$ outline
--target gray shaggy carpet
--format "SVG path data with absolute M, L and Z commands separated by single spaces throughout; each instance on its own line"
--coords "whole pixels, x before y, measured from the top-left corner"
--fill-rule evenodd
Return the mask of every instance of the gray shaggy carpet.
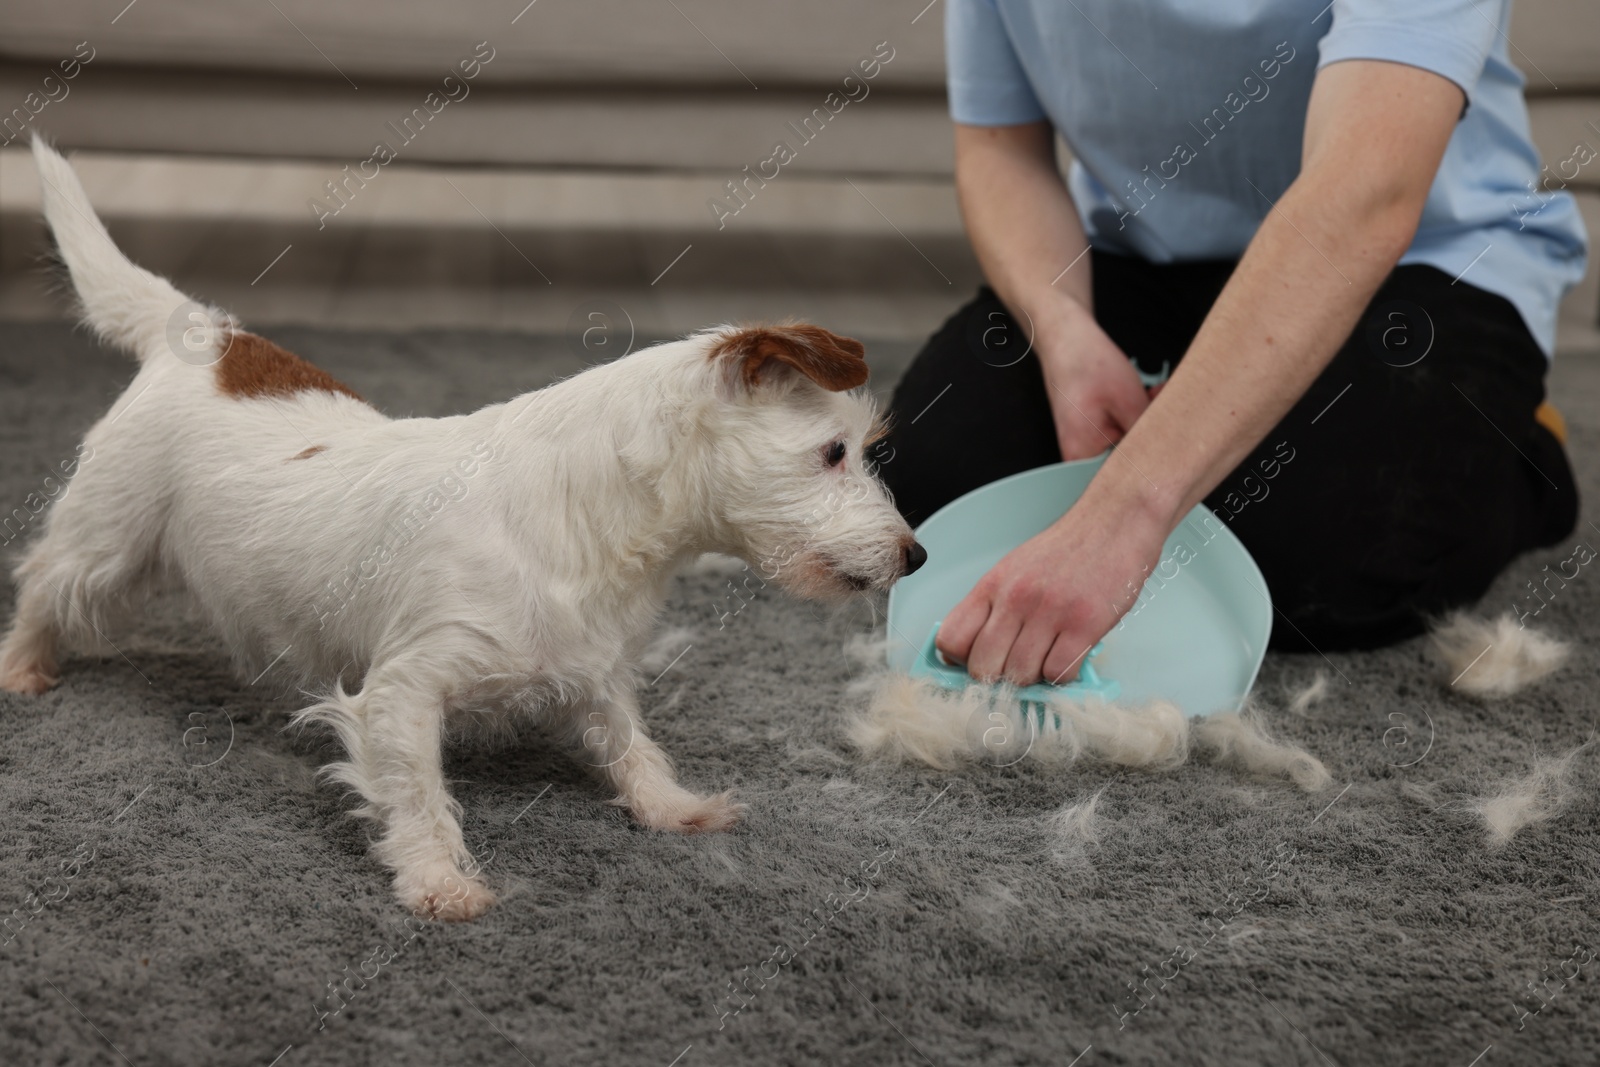
M 735 833 L 679 839 L 637 830 L 580 768 L 531 736 L 507 747 L 456 751 L 448 765 L 469 835 L 502 899 L 481 922 L 457 927 L 404 922 L 347 799 L 315 777 L 333 750 L 326 736 L 284 731 L 297 696 L 231 676 L 217 645 L 162 602 L 106 656 L 70 659 L 60 687 L 39 699 L 0 695 L 0 912 L 9 913 L 0 960 L 0 1064 L 620 1064 L 673 1067 L 725 1064 L 1440 1064 L 1445 1066 L 1600 1063 L 1598 751 L 1571 761 L 1561 812 L 1494 849 L 1469 800 L 1590 738 L 1599 666 L 1595 576 L 1586 569 L 1535 620 L 1576 643 L 1572 662 L 1554 678 L 1508 700 L 1482 704 L 1445 690 L 1422 641 L 1373 654 L 1269 657 L 1260 685 L 1275 727 L 1325 760 L 1336 783 L 1321 795 L 1195 763 L 1161 774 L 974 764 L 954 773 L 863 763 L 843 744 L 848 635 L 871 629 L 870 608 L 828 613 L 760 590 L 736 601 L 722 573 L 682 577 L 666 621 L 687 651 L 644 693 L 649 721 L 693 788 L 737 788 L 752 812 Z M 393 413 L 447 414 L 541 385 L 582 365 L 564 339 L 452 332 L 392 336 L 285 329 L 270 332 Z M 62 325 L 0 326 L 0 511 L 34 493 L 131 375 L 131 365 Z M 1587 501 L 1600 500 L 1600 367 L 1571 362 L 1555 375 Z M 1566 547 L 1518 561 L 1485 603 L 1496 611 Z M 1321 670 L 1335 680 L 1330 696 L 1301 716 L 1286 710 L 1285 695 Z M 904 346 L 876 351 L 885 376 L 907 355 Z M 1098 795 L 1090 818 L 1057 815 Z

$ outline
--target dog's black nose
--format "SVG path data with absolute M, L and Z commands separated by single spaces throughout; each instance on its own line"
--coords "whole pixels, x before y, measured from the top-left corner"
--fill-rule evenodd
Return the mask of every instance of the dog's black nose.
M 925 549 L 920 543 L 914 541 L 905 549 L 905 573 L 908 575 L 918 570 L 927 561 L 927 553 Z

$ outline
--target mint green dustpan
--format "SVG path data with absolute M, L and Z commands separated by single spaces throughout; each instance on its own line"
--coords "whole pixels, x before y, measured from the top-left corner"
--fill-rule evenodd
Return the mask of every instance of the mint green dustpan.
M 1195 507 L 1165 542 L 1161 558 L 1135 604 L 1088 658 L 1091 683 L 1086 686 L 1032 686 L 1018 692 L 1026 712 L 1036 700 L 1100 697 L 1137 705 L 1156 698 L 1172 701 L 1189 717 L 1238 710 L 1254 683 L 1267 647 L 1273 611 L 1265 580 L 1247 550 L 1221 519 L 1203 505 Z M 1003 555 L 1054 522 L 1079 498 L 1104 461 L 1105 457 L 1052 465 L 1016 474 L 964 495 L 938 511 L 918 528 L 917 536 L 929 555 L 924 567 L 895 584 L 889 600 L 889 665 L 951 689 L 963 685 L 965 671 L 938 662 L 931 639 L 940 621 Z

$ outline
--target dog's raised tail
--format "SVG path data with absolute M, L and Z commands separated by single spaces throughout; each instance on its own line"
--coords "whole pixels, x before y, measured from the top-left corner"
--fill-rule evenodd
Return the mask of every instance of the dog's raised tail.
M 124 347 L 142 362 L 168 343 L 165 338 L 181 307 L 194 302 L 164 279 L 132 263 L 116 246 L 95 212 L 72 166 L 35 132 L 31 145 L 40 180 L 44 213 L 60 255 L 70 273 L 83 319 L 104 341 Z M 220 314 L 204 309 L 213 322 L 223 321 Z M 180 331 L 188 324 L 178 321 Z

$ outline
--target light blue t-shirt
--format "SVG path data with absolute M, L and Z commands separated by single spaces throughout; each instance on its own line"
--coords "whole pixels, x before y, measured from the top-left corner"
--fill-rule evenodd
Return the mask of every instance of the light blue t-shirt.
M 947 0 L 946 33 L 950 107 L 954 121 L 983 127 L 1049 120 L 1075 153 L 1068 183 L 1093 246 L 1158 262 L 1238 257 L 1299 170 L 1306 109 L 1317 68 L 1350 59 L 1387 60 L 1433 71 L 1460 86 L 1469 99 L 1428 196 L 1416 237 L 1401 262 L 1427 264 L 1509 299 L 1547 355 L 1553 350 L 1558 301 L 1583 274 L 1587 238 L 1573 198 L 1544 188 L 1521 91 L 1524 81 L 1507 54 L 1510 0 L 1162 0 Z

